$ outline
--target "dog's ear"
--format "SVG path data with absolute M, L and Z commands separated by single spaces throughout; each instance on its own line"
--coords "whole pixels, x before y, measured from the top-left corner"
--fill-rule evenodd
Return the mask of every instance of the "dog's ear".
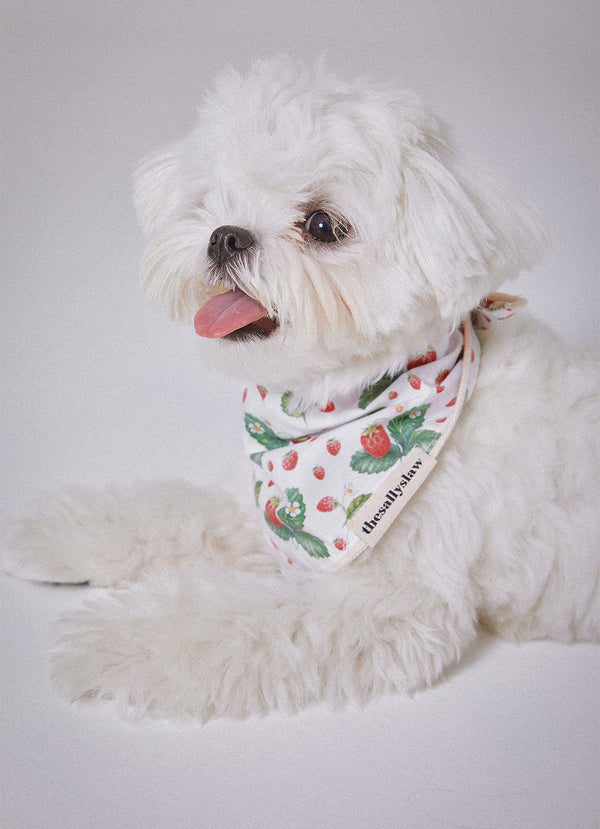
M 141 162 L 134 175 L 134 203 L 139 222 L 146 235 L 149 236 L 162 219 L 169 214 L 170 207 L 173 205 L 177 191 L 176 184 L 182 149 L 180 142 L 167 149 L 152 155 Z
M 521 269 L 534 265 L 545 246 L 545 237 L 536 213 L 517 196 L 487 175 L 466 173 L 454 167 L 451 151 L 441 144 L 419 145 L 411 147 L 407 153 L 403 167 L 403 202 L 406 240 L 409 248 L 443 314 L 454 314 L 459 307 L 468 307 L 508 278 L 515 276 Z

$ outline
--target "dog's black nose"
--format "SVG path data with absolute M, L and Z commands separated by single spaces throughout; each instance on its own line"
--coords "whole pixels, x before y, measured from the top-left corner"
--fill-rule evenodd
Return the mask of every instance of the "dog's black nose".
M 211 235 L 208 248 L 208 255 L 220 265 L 252 246 L 254 239 L 250 232 L 240 227 L 234 226 L 227 225 L 217 228 Z

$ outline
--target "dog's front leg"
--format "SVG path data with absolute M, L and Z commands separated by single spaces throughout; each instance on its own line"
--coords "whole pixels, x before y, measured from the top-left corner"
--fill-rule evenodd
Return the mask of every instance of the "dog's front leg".
M 292 712 L 323 699 L 336 706 L 351 701 L 363 703 L 379 693 L 406 692 L 432 683 L 474 637 L 473 614 L 469 608 L 449 608 L 447 602 L 422 590 L 405 595 L 392 584 L 361 570 L 347 574 L 309 576 L 298 579 L 242 573 L 225 574 L 224 570 L 200 565 L 194 572 L 150 579 L 128 590 L 113 592 L 68 621 L 55 666 L 55 677 L 69 699 L 109 698 L 122 708 L 161 717 L 192 717 L 202 721 L 219 716 L 248 717 L 277 709 Z
M 274 568 L 272 557 L 266 549 L 264 538 L 248 516 L 227 492 L 204 490 L 182 482 L 135 486 L 123 491 L 108 489 L 104 491 L 74 490 L 50 501 L 33 517 L 19 521 L 11 532 L 10 546 L 3 562 L 4 569 L 22 578 L 60 583 L 88 583 L 95 586 L 117 586 L 142 578 L 146 573 L 189 566 L 202 559 L 225 567 L 265 572 Z

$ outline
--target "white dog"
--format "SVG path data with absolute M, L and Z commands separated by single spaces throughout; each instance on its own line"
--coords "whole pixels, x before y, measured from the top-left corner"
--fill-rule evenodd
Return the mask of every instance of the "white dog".
M 148 242 L 143 268 L 147 290 L 172 316 L 195 326 L 210 363 L 245 380 L 245 434 L 255 479 L 240 496 L 178 484 L 75 496 L 21 525 L 15 535 L 11 571 L 28 578 L 116 587 L 69 621 L 55 665 L 56 678 L 71 699 L 101 697 L 158 716 L 246 716 L 278 708 L 293 711 L 314 701 L 365 701 L 378 693 L 416 690 L 433 682 L 473 643 L 481 626 L 511 638 L 597 639 L 600 628 L 598 521 L 594 495 L 598 459 L 593 443 L 598 412 L 593 357 L 569 349 L 525 312 L 516 298 L 490 293 L 537 259 L 545 242 L 534 215 L 515 195 L 487 178 L 460 170 L 442 126 L 411 95 L 339 81 L 323 72 L 272 61 L 257 64 L 246 76 L 223 74 L 200 110 L 199 124 L 190 137 L 145 162 L 138 174 L 136 200 Z

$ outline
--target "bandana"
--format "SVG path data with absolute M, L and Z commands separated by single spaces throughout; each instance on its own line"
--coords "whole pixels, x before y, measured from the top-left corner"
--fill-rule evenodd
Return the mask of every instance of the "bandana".
M 374 546 L 434 467 L 436 457 L 454 427 L 463 405 L 473 393 L 479 368 L 481 348 L 473 328 L 484 329 L 510 316 L 525 303 L 524 299 L 496 293 L 481 303 L 459 329 L 429 347 L 426 353 L 408 362 L 400 374 L 386 375 L 355 393 L 334 399 L 323 408 L 303 406 L 291 391 L 277 391 L 259 386 L 246 389 L 243 396 L 245 411 L 245 445 L 253 465 L 255 500 L 264 532 L 284 564 L 298 563 L 317 570 L 337 570 Z

